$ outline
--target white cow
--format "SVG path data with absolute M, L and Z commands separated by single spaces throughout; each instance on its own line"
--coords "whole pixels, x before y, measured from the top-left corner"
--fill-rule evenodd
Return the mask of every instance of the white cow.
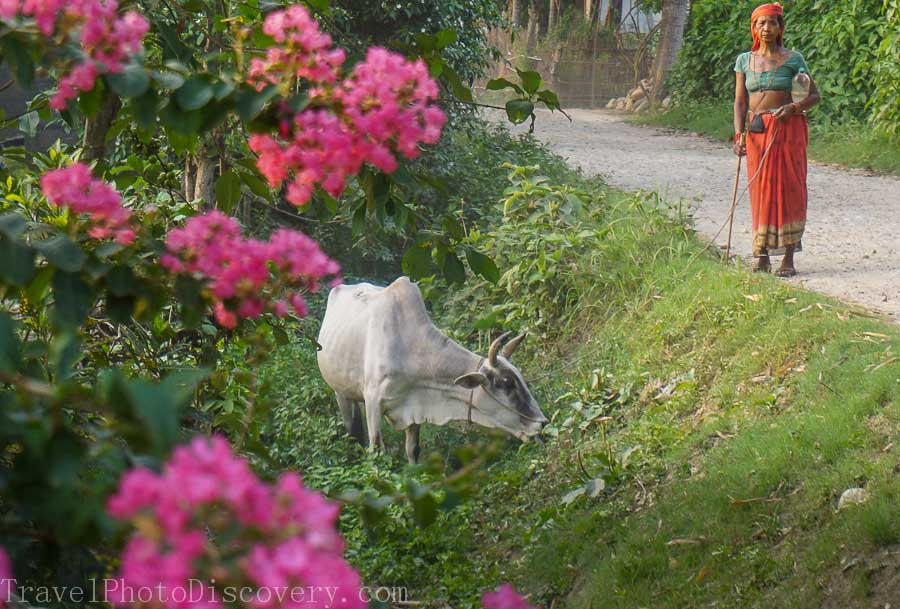
M 499 428 L 525 441 L 539 432 L 548 422 L 519 372 L 508 360 L 525 336 L 519 336 L 500 349 L 509 332 L 493 341 L 486 359 L 467 350 L 440 332 L 430 320 L 420 290 L 406 277 L 401 277 L 384 289 L 367 283 L 337 286 L 331 290 L 319 336 L 318 364 L 323 377 L 335 392 L 347 432 L 365 444 L 360 405 L 364 404 L 370 446 L 383 448 L 380 424 L 382 415 L 386 416 L 396 430 L 406 430 L 406 454 L 411 463 L 417 462 L 419 453 L 419 430 L 422 423 L 441 425 L 453 420 L 470 421 L 489 428 Z

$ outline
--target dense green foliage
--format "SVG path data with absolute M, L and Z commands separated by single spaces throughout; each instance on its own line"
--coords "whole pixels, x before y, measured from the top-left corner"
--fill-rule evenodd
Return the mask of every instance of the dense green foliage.
M 416 45 L 416 35 L 433 34 L 446 30 L 455 31 L 458 39 L 446 48 L 445 56 L 449 63 L 465 81 L 470 82 L 481 75 L 493 56 L 494 50 L 487 41 L 487 30 L 500 24 L 501 17 L 495 0 L 449 0 L 438 3 L 409 0 L 384 0 L 369 2 L 360 2 L 356 0 L 335 0 L 332 4 L 335 33 L 355 48 L 360 49 L 374 44 L 391 46 Z
M 837 3 L 826 0 L 798 0 L 785 4 L 786 21 L 785 46 L 803 53 L 822 96 L 822 102 L 816 113 L 831 121 L 876 119 L 884 128 L 895 129 L 897 122 L 897 92 L 900 81 L 896 41 L 900 31 L 900 13 L 894 0 L 855 0 Z M 734 85 L 733 67 L 738 54 L 750 48 L 749 16 L 758 3 L 754 0 L 725 3 L 712 0 L 701 0 L 692 4 L 684 45 L 670 79 L 676 94 L 683 99 L 728 98 L 733 95 Z
M 498 201 L 493 221 L 482 220 L 471 236 L 498 251 L 505 278 L 496 284 L 479 280 L 449 291 L 441 280 L 423 283 L 438 324 L 471 349 L 485 349 L 486 330 L 495 324 L 532 332 L 516 361 L 552 422 L 545 445 L 521 445 L 510 439 L 479 483 L 477 492 L 458 509 L 439 513 L 433 526 L 414 534 L 415 510 L 397 503 L 376 526 L 361 528 L 356 512 L 349 510 L 342 521 L 352 556 L 372 584 L 407 587 L 411 601 L 458 607 L 473 606 L 473 593 L 509 578 L 542 606 L 687 608 L 707 605 L 805 608 L 825 606 L 859 609 L 892 599 L 891 580 L 872 575 L 897 566 L 889 551 L 897 541 L 897 454 L 890 442 L 900 430 L 900 397 L 895 380 L 898 331 L 867 315 L 768 277 L 725 267 L 692 238 L 684 224 L 653 196 L 622 196 L 535 156 L 542 169 L 509 168 L 511 184 Z M 315 357 L 311 344 L 281 348 L 267 373 L 283 404 L 274 410 L 274 443 L 284 464 L 310 470 L 309 483 L 336 495 L 366 482 L 397 488 L 396 472 L 402 468 L 401 434 L 389 434 L 387 460 L 368 459 L 345 436 L 326 387 L 303 363 Z M 453 426 L 423 428 L 423 449 L 450 471 L 459 466 L 452 449 L 486 433 Z M 863 485 L 873 494 L 869 503 L 838 513 L 834 508 L 841 491 Z M 517 254 L 533 240 L 545 253 Z

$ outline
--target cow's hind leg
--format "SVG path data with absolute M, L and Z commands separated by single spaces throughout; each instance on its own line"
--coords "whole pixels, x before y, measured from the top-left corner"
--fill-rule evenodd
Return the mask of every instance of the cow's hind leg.
M 346 431 L 352 437 L 364 446 L 368 443 L 363 425 L 360 403 L 356 402 L 338 394 L 336 394 L 338 405 L 340 409 Z
M 416 464 L 418 461 L 420 453 L 420 444 L 419 440 L 420 424 L 411 424 L 406 430 L 406 439 L 405 443 L 407 456 L 409 464 Z

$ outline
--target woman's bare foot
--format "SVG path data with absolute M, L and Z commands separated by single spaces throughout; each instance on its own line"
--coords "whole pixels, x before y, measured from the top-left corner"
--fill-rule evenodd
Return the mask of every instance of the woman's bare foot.
M 757 260 L 756 264 L 754 267 L 754 272 L 770 272 L 771 268 L 771 264 L 770 259 L 768 255 L 761 255 Z
M 779 277 L 792 277 L 798 274 L 794 266 L 793 255 L 793 246 L 786 246 L 785 250 L 785 254 L 779 269 L 776 271 L 775 275 Z

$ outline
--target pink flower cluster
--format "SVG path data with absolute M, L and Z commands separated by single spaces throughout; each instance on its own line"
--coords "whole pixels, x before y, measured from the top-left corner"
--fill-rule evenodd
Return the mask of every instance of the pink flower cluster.
M 287 315 L 291 306 L 300 317 L 307 315 L 307 305 L 298 290 L 317 291 L 320 278 L 339 274 L 339 265 L 322 252 L 314 240 L 299 232 L 282 228 L 275 231 L 267 242 L 244 238 L 237 220 L 215 211 L 189 219 L 184 227 L 172 230 L 167 234 L 166 245 L 169 253 L 163 256 L 161 263 L 169 272 L 194 274 L 207 282 L 214 305 L 215 317 L 219 324 L 228 328 L 236 327 L 238 318 L 256 318 L 267 310 L 280 317 Z
M 89 236 L 98 239 L 114 237 L 117 242 L 127 245 L 133 242 L 136 234 L 130 223 L 132 212 L 122 206 L 120 195 L 107 184 L 92 177 L 90 167 L 81 163 L 76 163 L 68 167 L 48 172 L 42 176 L 40 182 L 43 193 L 50 203 L 59 207 L 67 206 L 72 212 L 87 214 L 91 225 Z
M 11 564 L 8 556 L 4 550 L 0 547 L 0 609 L 4 609 L 10 600 L 10 593 L 15 587 L 15 581 L 12 574 Z
M 496 592 L 486 592 L 482 598 L 482 604 L 485 609 L 538 609 L 527 603 L 525 599 L 516 592 L 512 585 L 505 583 L 500 586 Z
M 223 437 L 197 437 L 189 444 L 177 448 L 160 474 L 141 467 L 124 475 L 117 493 L 108 501 L 108 510 L 116 519 L 133 521 L 137 527 L 123 554 L 118 586 L 109 599 L 115 604 L 180 609 L 217 609 L 224 606 L 222 588 L 231 587 L 250 588 L 254 590 L 249 606 L 259 609 L 366 609 L 361 599 L 359 574 L 342 558 L 344 543 L 335 527 L 340 507 L 305 487 L 297 474 L 284 472 L 273 486 L 261 483 L 244 460 L 234 454 Z M 282 591 L 312 586 L 336 590 L 332 600 L 330 594 L 299 599 Z M 216 583 L 185 601 L 173 592 L 186 589 L 192 579 Z M 129 602 L 135 589 L 152 590 L 159 595 L 143 604 Z
M 343 49 L 331 49 L 332 40 L 329 35 L 320 31 L 318 24 L 309 14 L 306 8 L 300 5 L 295 5 L 284 10 L 270 13 L 264 21 L 263 31 L 274 39 L 279 46 L 274 46 L 268 49 L 265 58 L 256 58 L 251 61 L 249 69 L 249 80 L 260 91 L 268 84 L 290 84 L 294 78 L 302 78 L 313 82 L 332 83 L 338 79 L 338 71 L 346 58 Z
M 294 114 L 286 109 L 278 137 L 260 133 L 251 137 L 248 145 L 258 156 L 258 168 L 272 186 L 277 187 L 290 178 L 286 199 L 296 205 L 308 203 L 317 184 L 334 197 L 343 191 L 347 177 L 357 174 L 366 162 L 388 173 L 397 169 L 397 152 L 407 158 L 419 156 L 419 143 L 434 144 L 439 138 L 447 117 L 435 104 L 439 90 L 421 59 L 411 63 L 401 55 L 376 47 L 370 48 L 364 61 L 356 65 L 350 76 L 338 82 L 338 69 L 345 58 L 340 50 L 329 51 L 330 37 L 319 32 L 318 25 L 301 6 L 273 13 L 266 20 L 265 30 L 283 47 L 270 48 L 265 59 L 251 62 L 250 82 L 260 88 L 268 83 L 290 84 L 299 76 L 314 83 L 308 108 Z
M 22 17 L 33 18 L 42 34 L 47 37 L 57 35 L 79 41 L 84 59 L 60 79 L 58 91 L 51 100 L 51 106 L 58 110 L 65 108 L 67 102 L 82 92 L 92 89 L 98 75 L 121 72 L 127 57 L 141 51 L 143 39 L 149 28 L 147 20 L 137 12 L 131 11 L 119 16 L 117 0 L 0 0 L 0 19 L 7 21 Z

